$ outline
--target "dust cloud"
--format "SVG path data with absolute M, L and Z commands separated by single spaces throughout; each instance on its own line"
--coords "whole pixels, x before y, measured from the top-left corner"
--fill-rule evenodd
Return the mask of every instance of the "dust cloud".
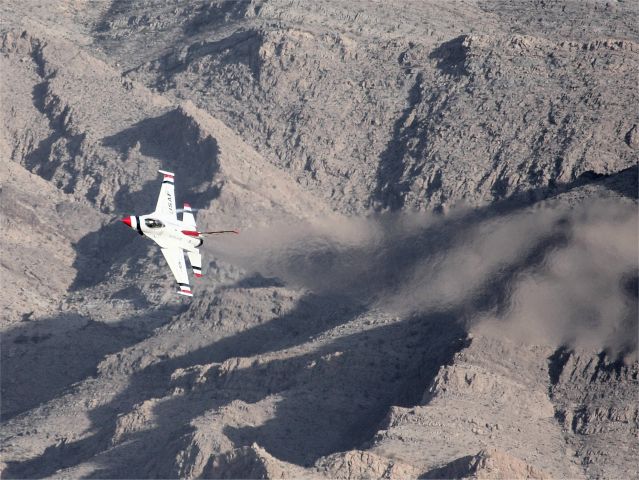
M 209 253 L 221 260 L 241 266 L 249 274 L 275 278 L 290 286 L 306 289 L 320 295 L 341 295 L 370 308 L 382 309 L 398 315 L 446 313 L 471 328 L 552 345 L 587 346 L 603 349 L 616 356 L 635 357 L 637 350 L 637 329 L 638 225 L 636 204 L 601 200 L 583 203 L 575 207 L 542 207 L 511 211 L 457 209 L 444 215 L 412 213 L 385 214 L 363 218 L 332 217 L 301 223 L 285 223 L 249 229 L 230 242 L 209 242 L 205 245 Z

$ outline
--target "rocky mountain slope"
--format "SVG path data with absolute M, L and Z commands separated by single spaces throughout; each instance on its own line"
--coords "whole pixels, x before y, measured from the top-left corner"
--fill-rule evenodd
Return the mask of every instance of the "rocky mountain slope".
M 372 6 L 370 2 L 194 2 L 180 8 L 159 0 L 142 4 L 118 3 L 100 22 L 98 40 L 105 53 L 121 62 L 126 75 L 181 98 L 189 98 L 227 123 L 275 164 L 289 169 L 300 181 L 340 210 L 360 212 L 365 208 L 437 208 L 464 199 L 474 205 L 520 192 L 571 182 L 584 172 L 611 173 L 632 165 L 637 154 L 636 72 L 639 64 L 636 26 L 631 21 L 633 5 L 604 6 L 604 2 L 567 2 L 561 7 L 543 2 L 405 2 L 392 6 Z M 509 10 L 524 9 L 524 14 L 504 21 Z M 563 32 L 557 32 L 556 23 L 564 23 Z M 157 17 L 145 15 L 151 6 Z
M 615 478 L 636 477 L 639 377 L 637 357 L 637 204 L 639 35 L 635 2 L 454 1 L 424 2 L 224 0 L 49 2 L 29 1 L 0 4 L 0 271 L 3 279 L 1 361 L 2 478 Z M 177 199 L 199 206 L 198 225 L 241 228 L 241 237 L 206 242 L 205 278 L 196 284 L 194 299 L 176 298 L 171 274 L 156 249 L 115 220 L 155 205 L 158 167 L 175 171 Z

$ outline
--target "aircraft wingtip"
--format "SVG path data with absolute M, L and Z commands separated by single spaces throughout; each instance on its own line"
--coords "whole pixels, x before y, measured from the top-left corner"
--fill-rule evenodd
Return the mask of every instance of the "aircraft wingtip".
M 191 297 L 193 296 L 192 292 L 189 285 L 185 284 L 181 284 L 180 287 L 180 288 L 177 293 L 183 295 Z

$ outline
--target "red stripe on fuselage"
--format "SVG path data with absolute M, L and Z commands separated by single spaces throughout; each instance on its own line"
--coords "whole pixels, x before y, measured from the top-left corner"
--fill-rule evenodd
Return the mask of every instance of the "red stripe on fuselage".
M 182 230 L 182 233 L 188 236 L 197 237 L 201 234 L 197 231 Z

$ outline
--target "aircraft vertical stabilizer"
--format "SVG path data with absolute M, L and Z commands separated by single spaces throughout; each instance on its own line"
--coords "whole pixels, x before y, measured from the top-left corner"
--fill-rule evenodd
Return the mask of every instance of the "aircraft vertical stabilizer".
M 183 210 L 182 221 L 185 226 L 192 226 L 194 231 L 195 230 L 196 224 L 195 220 L 190 204 L 189 204 L 185 202 L 184 205 Z

